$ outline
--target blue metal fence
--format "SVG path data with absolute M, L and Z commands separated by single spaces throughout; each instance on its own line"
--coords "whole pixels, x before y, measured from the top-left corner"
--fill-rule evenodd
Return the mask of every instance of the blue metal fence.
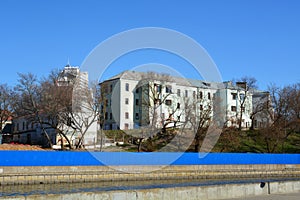
M 300 164 L 300 154 L 265 154 L 243 153 L 209 153 L 205 155 L 196 153 L 141 153 L 119 152 L 68 152 L 58 151 L 60 152 L 52 151 L 0 151 L 0 166 L 90 166 L 97 165 L 101 166 L 106 165 L 217 165 L 240 164 Z

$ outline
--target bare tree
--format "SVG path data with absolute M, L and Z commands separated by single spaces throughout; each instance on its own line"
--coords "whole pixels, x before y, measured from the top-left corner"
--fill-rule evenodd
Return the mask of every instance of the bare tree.
M 83 147 L 83 143 L 86 135 L 91 127 L 93 125 L 97 125 L 99 114 L 100 116 L 100 91 L 97 83 L 91 83 L 91 87 L 89 87 L 86 73 L 78 72 L 74 73 L 72 71 L 60 70 L 62 71 L 52 72 L 48 78 L 43 81 L 44 95 L 44 107 L 48 109 L 47 113 L 51 114 L 51 121 L 47 122 L 57 131 L 61 138 L 61 145 L 64 146 L 63 139 L 67 141 L 67 144 L 71 149 L 74 144 L 76 149 Z M 79 136 L 76 144 L 71 143 L 74 136 Z M 94 130 L 95 136 L 97 135 L 97 126 Z M 94 137 L 93 144 L 96 142 Z
M 59 135 L 59 139 L 61 142 L 62 149 L 66 146 L 72 149 L 72 144 L 68 135 L 66 127 L 70 127 L 69 129 L 74 133 L 75 131 L 70 126 L 69 122 L 70 117 L 65 117 L 67 112 L 72 109 L 72 90 L 73 88 L 68 85 L 57 85 L 58 78 L 60 71 L 52 71 L 48 77 L 43 79 L 39 81 L 36 76 L 30 73 L 26 74 L 19 74 L 19 82 L 15 88 L 16 92 L 14 96 L 15 96 L 14 110 L 18 116 L 26 116 L 27 120 L 38 124 L 45 136 L 48 142 L 48 144 L 52 149 L 53 143 L 52 139 L 50 136 L 47 129 L 50 128 L 54 129 L 57 135 Z M 63 142 L 66 141 L 66 144 Z
M 108 107 L 108 93 L 110 85 L 107 84 L 107 82 L 104 82 L 98 85 L 100 86 L 96 88 L 96 96 L 97 100 L 96 101 L 98 104 L 99 113 L 98 120 L 99 129 L 100 139 L 100 151 L 102 151 L 104 141 L 106 136 L 105 137 L 104 131 L 106 120 L 108 119 L 108 115 L 106 111 L 107 111 Z
M 298 106 L 300 102 L 299 95 L 299 87 L 296 83 L 296 85 L 288 86 L 281 88 L 275 85 L 269 86 L 269 90 L 271 97 L 271 101 L 273 109 L 273 113 L 270 113 L 270 117 L 273 122 L 264 128 L 259 130 L 260 136 L 264 142 L 266 147 L 266 152 L 281 152 L 285 142 L 290 135 L 295 132 L 299 131 L 300 124 L 298 116 Z
M 142 128 L 140 128 L 140 133 L 137 133 L 136 138 L 137 136 L 138 151 L 141 151 L 142 146 L 142 142 L 147 138 L 149 139 L 161 131 L 165 132 L 167 126 L 176 121 L 172 116 L 172 113 L 176 113 L 177 107 L 175 109 L 171 108 L 167 120 L 162 111 L 163 106 L 168 98 L 172 93 L 172 86 L 167 84 L 171 81 L 171 76 L 164 74 L 160 74 L 152 72 L 148 72 L 142 75 L 141 79 L 137 85 L 137 89 L 141 91 L 139 94 L 140 95 L 142 111 L 143 114 L 140 121 Z
M 11 88 L 7 87 L 9 86 L 5 84 L 0 84 L 0 133 L 4 127 L 5 123 L 9 120 L 12 115 L 11 111 L 12 107 L 11 106 L 12 96 L 12 92 Z
M 186 115 L 186 123 L 190 124 L 193 130 L 194 134 L 194 152 L 198 152 L 212 148 L 214 144 L 213 144 L 215 140 L 220 136 L 221 132 L 219 129 L 221 130 L 225 123 L 223 119 L 225 110 L 221 105 L 221 101 L 222 101 L 218 95 L 214 95 L 212 99 L 207 95 L 198 94 L 196 98 L 190 98 L 185 100 L 185 107 L 184 111 Z M 204 141 L 206 144 L 202 145 Z
M 66 146 L 72 149 L 72 144 L 70 140 L 75 132 L 70 126 L 69 122 L 70 122 L 69 118 L 65 117 L 67 112 L 72 109 L 72 90 L 73 88 L 68 85 L 58 85 L 57 83 L 60 71 L 52 71 L 49 76 L 41 81 L 41 86 L 42 93 L 41 104 L 43 108 L 43 114 L 47 117 L 41 122 L 45 125 L 47 125 L 54 129 L 59 136 L 58 140 L 60 141 L 62 150 Z M 70 138 L 68 133 L 69 128 L 72 134 Z M 63 142 L 66 141 L 66 144 Z
M 254 130 L 255 126 L 259 119 L 259 123 L 261 123 L 263 120 L 264 126 L 268 126 L 271 122 L 272 123 L 273 118 L 273 114 L 274 114 L 272 105 L 271 96 L 269 92 L 253 92 L 252 101 L 252 112 L 250 113 L 251 125 L 250 129 L 253 130 Z M 261 126 L 258 127 L 262 128 Z
M 299 122 L 300 118 L 300 83 L 296 83 L 298 84 L 293 84 L 293 85 L 289 87 L 290 93 L 289 100 L 290 110 L 292 118 L 293 119 Z
M 202 142 L 204 138 L 208 127 L 209 127 L 213 112 L 212 101 L 207 98 L 207 97 L 203 96 L 202 98 L 192 99 L 185 99 L 185 107 L 186 119 L 186 123 L 190 123 L 191 126 L 195 134 L 194 143 L 195 143 L 195 147 L 194 151 L 199 153 L 201 145 L 201 140 Z
M 255 78 L 254 77 L 250 77 L 244 76 L 246 77 L 243 77 L 235 83 L 238 88 L 238 94 L 239 108 L 239 112 L 237 112 L 237 113 L 238 129 L 241 130 L 242 128 L 242 122 L 243 114 L 245 113 L 246 109 L 247 101 L 249 100 L 250 94 L 251 89 L 256 88 L 257 88 L 256 82 L 257 82 Z
M 140 88 L 142 92 L 141 93 L 142 105 L 145 110 L 146 115 L 144 120 L 143 125 L 149 125 L 150 129 L 156 131 L 156 127 L 161 126 L 161 116 L 160 109 L 172 92 L 172 87 L 166 84 L 172 79 L 169 75 L 163 74 L 159 74 L 152 72 L 148 72 L 144 74 L 143 74 L 136 88 Z M 165 90 L 167 92 L 162 92 Z
M 98 119 L 101 113 L 100 109 L 102 102 L 99 85 L 96 83 L 92 83 L 90 88 L 88 88 L 88 85 L 84 83 L 80 87 L 80 79 L 75 85 L 76 89 L 73 93 L 73 99 L 72 103 L 80 105 L 73 105 L 73 110 L 69 113 L 72 122 L 71 125 L 72 128 L 80 133 L 80 137 L 78 143 L 76 144 L 76 148 L 83 146 L 83 142 L 86 135 L 89 129 L 93 125 L 97 125 Z M 75 97 L 76 103 L 74 100 Z
M 30 73 L 26 74 L 22 74 L 20 73 L 18 74 L 19 76 L 18 83 L 15 88 L 15 91 L 17 91 L 14 95 L 14 109 L 15 113 L 19 116 L 23 116 L 26 115 L 30 116 L 32 121 L 36 121 L 41 127 L 50 147 L 52 147 L 53 144 L 51 139 L 44 126 L 42 114 L 44 111 L 44 109 L 41 103 L 42 96 L 42 92 L 41 88 L 38 83 L 36 76 Z

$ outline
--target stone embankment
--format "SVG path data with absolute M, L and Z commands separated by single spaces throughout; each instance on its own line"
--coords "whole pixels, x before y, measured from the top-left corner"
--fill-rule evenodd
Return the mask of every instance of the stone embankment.
M 154 188 L 147 189 L 125 190 L 100 191 L 88 192 L 62 193 L 31 195 L 19 195 L 8 197 L 0 197 L 0 199 L 23 200 L 49 199 L 74 200 L 80 199 L 91 200 L 105 199 L 110 200 L 145 200 L 143 199 L 152 200 L 157 200 L 161 199 L 165 200 L 169 199 L 194 200 L 230 199 L 236 198 L 239 199 L 244 199 L 247 197 L 252 197 L 256 196 L 260 199 L 266 199 L 267 196 L 271 194 L 277 194 L 300 193 L 300 181 L 276 181 L 274 182 L 270 182 L 264 183 L 264 182 L 236 184 L 228 184 L 185 187 Z
M 1 185 L 37 184 L 82 182 L 111 181 L 120 181 L 151 180 L 158 180 L 195 179 L 234 179 L 251 178 L 256 179 L 265 178 L 300 178 L 300 165 L 272 164 L 265 164 L 263 165 L 182 165 L 160 166 L 108 166 L 63 166 L 19 167 L 0 167 L 0 181 Z

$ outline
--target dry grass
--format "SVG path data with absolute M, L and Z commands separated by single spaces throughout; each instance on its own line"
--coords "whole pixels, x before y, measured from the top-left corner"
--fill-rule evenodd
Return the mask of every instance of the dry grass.
M 1 144 L 0 146 L 0 150 L 44 150 L 41 147 L 37 146 L 30 145 L 14 144 Z

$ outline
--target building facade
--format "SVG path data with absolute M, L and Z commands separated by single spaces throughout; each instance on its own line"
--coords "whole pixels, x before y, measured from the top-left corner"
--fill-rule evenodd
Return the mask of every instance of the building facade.
M 229 126 L 238 127 L 240 122 L 243 129 L 250 128 L 252 124 L 251 116 L 253 112 L 253 92 L 247 90 L 246 83 L 238 83 L 234 85 L 232 82 L 217 83 L 198 80 L 193 80 L 148 72 L 125 71 L 101 83 L 104 99 L 102 107 L 102 112 L 104 120 L 103 129 L 136 129 L 145 126 L 151 125 L 156 127 L 171 126 L 175 123 L 177 127 L 183 126 L 190 128 L 199 122 L 200 118 L 204 118 L 208 121 L 218 119 L 224 126 L 231 127 Z

